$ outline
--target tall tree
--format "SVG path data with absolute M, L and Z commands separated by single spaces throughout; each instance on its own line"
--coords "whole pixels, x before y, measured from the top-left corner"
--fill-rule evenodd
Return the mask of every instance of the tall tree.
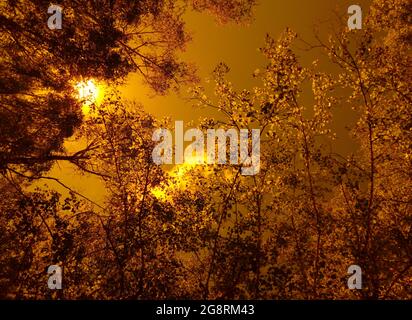
M 52 160 L 75 160 L 85 158 L 85 150 L 74 155 L 63 155 L 62 141 L 71 135 L 81 122 L 80 102 L 73 97 L 73 86 L 84 79 L 104 80 L 114 84 L 131 72 L 140 73 L 145 81 L 156 93 L 163 94 L 172 87 L 176 88 L 182 83 L 190 82 L 196 79 L 193 66 L 178 59 L 178 52 L 183 50 L 190 37 L 184 27 L 183 13 L 191 8 L 200 11 L 207 10 L 227 21 L 236 21 L 249 16 L 252 8 L 253 1 L 232 1 L 230 6 L 207 1 L 200 4 L 195 1 L 148 0 L 142 1 L 111 0 L 93 1 L 89 0 L 63 1 L 59 3 L 63 14 L 62 29 L 50 30 L 47 23 L 49 1 L 37 0 L 2 1 L 0 19 L 1 36 L 2 76 L 0 84 L 0 169 L 4 170 L 8 168 L 36 171 L 49 167 Z
M 238 297 L 323 298 L 327 297 L 352 298 L 358 296 L 364 298 L 410 298 L 411 271 L 411 227 L 410 212 L 411 200 L 410 123 L 411 116 L 410 77 L 410 42 L 411 28 L 407 13 L 410 8 L 407 1 L 375 1 L 361 31 L 348 31 L 344 22 L 342 31 L 327 41 L 319 40 L 311 49 L 325 49 L 330 59 L 341 69 L 336 73 L 325 73 L 315 64 L 310 68 L 302 68 L 292 48 L 293 33 L 288 32 L 277 42 L 269 38 L 263 52 L 270 62 L 265 71 L 256 73 L 262 81 L 262 85 L 252 90 L 237 91 L 223 76 L 229 69 L 221 65 L 217 70 L 216 99 L 209 99 L 199 87 L 193 92 L 202 107 L 211 107 L 220 111 L 228 121 L 205 119 L 205 125 L 244 128 L 260 127 L 262 131 L 262 164 L 260 174 L 253 178 L 245 178 L 232 173 L 233 182 L 228 184 L 228 174 L 205 176 L 202 187 L 206 194 L 213 194 L 204 186 L 209 184 L 222 192 L 215 194 L 215 222 L 212 239 L 206 246 L 208 253 L 202 262 L 208 268 L 200 268 L 196 277 L 202 278 L 205 286 L 206 297 Z M 338 103 L 357 111 L 358 121 L 351 129 L 354 141 L 360 146 L 350 156 L 338 154 L 333 147 L 334 135 L 329 122 Z M 363 273 L 363 291 L 348 291 L 345 278 L 348 267 L 353 264 L 361 266 Z M 305 82 L 312 83 L 313 103 L 303 103 Z M 347 95 L 341 100 L 336 100 L 343 92 Z

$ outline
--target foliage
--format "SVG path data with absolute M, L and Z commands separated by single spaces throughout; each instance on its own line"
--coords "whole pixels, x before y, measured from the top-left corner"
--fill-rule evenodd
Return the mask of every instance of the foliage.
M 338 68 L 335 73 L 323 71 L 316 61 L 311 66 L 302 66 L 293 47 L 297 36 L 289 28 L 276 40 L 268 36 L 261 51 L 268 61 L 266 69 L 253 73 L 260 84 L 252 89 L 237 90 L 227 78 L 229 66 L 219 64 L 214 72 L 215 96 L 209 98 L 204 88 L 197 86 L 192 91 L 192 99 L 197 106 L 218 110 L 222 117 L 202 119 L 200 128 L 261 128 L 261 170 L 257 176 L 242 176 L 237 165 L 203 165 L 185 164 L 171 169 L 154 165 L 151 155 L 154 145 L 152 134 L 157 127 L 168 127 L 169 123 L 145 113 L 137 103 L 126 102 L 116 93 L 107 96 L 101 106 L 94 106 L 90 116 L 77 125 L 76 133 L 88 146 L 75 161 L 81 174 L 93 172 L 104 182 L 107 195 L 105 203 L 100 206 L 72 193 L 65 199 L 55 191 L 39 190 L 27 192 L 27 176 L 9 166 L 2 170 L 0 209 L 0 297 L 12 299 L 31 298 L 179 299 L 412 299 L 412 290 L 411 144 L 410 43 L 411 31 L 409 13 L 410 6 L 406 0 L 387 1 L 375 0 L 362 30 L 353 31 L 343 30 L 327 40 L 320 39 L 308 49 L 321 49 Z M 154 15 L 172 14 L 161 25 L 181 20 L 172 3 L 164 1 L 143 1 L 127 8 L 108 0 L 105 5 L 112 5 L 117 21 L 136 27 L 151 23 Z M 110 77 L 136 70 L 122 45 L 114 45 L 116 38 L 98 54 L 94 77 Z M 218 14 L 222 23 L 247 17 L 254 1 L 185 1 L 184 5 Z M 358 119 L 350 129 L 352 142 L 358 146 L 349 154 L 338 154 L 334 148 L 336 137 L 332 123 L 337 108 L 354 109 Z M 46 289 L 46 267 L 51 264 L 60 264 L 64 270 L 64 289 L 53 293 Z M 363 290 L 347 289 L 347 269 L 354 264 L 361 266 L 363 273 Z M 73 63 L 77 50 L 97 50 L 84 47 L 76 40 L 72 52 L 60 62 L 63 68 L 79 68 L 91 65 L 92 61 Z M 115 52 L 122 57 L 114 70 L 105 58 Z M 168 48 L 174 52 L 186 41 L 184 37 Z M 92 24 L 96 21 L 85 14 L 83 24 Z M 103 5 L 100 13 L 104 18 L 110 11 Z M 89 39 L 83 45 L 88 46 L 99 44 Z M 8 71 L 11 77 L 21 78 L 19 73 Z M 168 77 L 160 90 L 169 88 Z M 53 138 L 46 136 L 43 143 L 51 143 Z M 117 25 L 108 23 L 99 25 L 103 28 Z M 28 90 L 21 87 L 15 97 Z M 28 182 L 42 177 L 33 174 Z M 73 8 L 83 2 L 73 0 Z M 58 150 L 59 142 L 50 149 Z

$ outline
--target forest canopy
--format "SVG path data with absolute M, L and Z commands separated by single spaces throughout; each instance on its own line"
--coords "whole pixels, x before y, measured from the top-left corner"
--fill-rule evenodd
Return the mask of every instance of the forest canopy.
M 0 299 L 412 299 L 412 169 L 411 46 L 411 4 L 406 0 L 373 0 L 360 30 L 348 30 L 345 17 L 327 37 L 315 33 L 313 41 L 306 41 L 289 27 L 275 37 L 268 35 L 259 50 L 265 61 L 265 67 L 251 74 L 257 86 L 241 89 L 231 78 L 230 61 L 211 67 L 212 93 L 196 72 L 196 61 L 186 61 L 181 54 L 193 38 L 185 23 L 186 13 L 193 12 L 211 15 L 217 24 L 241 26 L 253 22 L 256 0 L 153 0 L 135 1 L 91 0 L 59 1 L 63 11 L 63 29 L 51 31 L 47 26 L 49 0 L 6 0 L 0 6 L 1 48 L 0 117 Z M 190 86 L 188 101 L 197 109 L 210 110 L 199 122 L 200 130 L 240 128 L 260 129 L 260 169 L 258 175 L 241 175 L 242 165 L 233 163 L 199 165 L 189 162 L 169 168 L 157 165 L 152 158 L 154 148 L 153 133 L 160 128 L 173 128 L 171 121 L 146 112 L 140 102 L 124 99 L 120 90 L 129 74 L 137 74 L 154 95 L 167 95 Z M 76 176 L 92 176 L 100 180 L 105 196 L 104 204 L 95 202 L 50 174 L 53 167 L 66 162 L 74 164 Z M 106 84 L 103 101 L 89 101 L 90 113 L 81 112 L 84 101 L 76 94 L 76 84 L 90 79 Z M 351 152 L 341 153 L 335 146 L 337 135 L 334 125 L 339 112 L 352 112 L 357 119 L 347 124 L 350 134 L 347 143 L 355 146 Z M 47 286 L 47 267 L 58 264 L 64 271 L 63 290 L 50 290 Z M 362 290 L 349 290 L 347 286 L 347 268 L 356 264 L 362 268 Z M 301 54 L 315 52 L 334 67 L 326 68 L 316 60 L 309 64 L 302 63 Z M 39 185 L 48 181 L 56 182 L 65 192 Z M 68 140 L 75 140 L 79 149 L 68 151 Z

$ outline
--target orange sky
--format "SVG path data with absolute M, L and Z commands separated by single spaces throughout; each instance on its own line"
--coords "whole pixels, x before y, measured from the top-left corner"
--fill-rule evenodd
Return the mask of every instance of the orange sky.
M 356 3 L 363 8 L 363 16 L 367 15 L 370 0 L 355 1 L 339 0 L 259 0 L 260 4 L 256 8 L 254 21 L 248 26 L 230 25 L 217 25 L 212 17 L 204 14 L 191 12 L 186 15 L 187 30 L 192 34 L 193 40 L 187 45 L 187 49 L 181 56 L 187 61 L 195 63 L 198 69 L 198 74 L 204 86 L 208 86 L 205 81 L 219 62 L 224 62 L 232 68 L 229 77 L 236 88 L 250 88 L 257 84 L 251 76 L 255 69 L 264 67 L 266 63 L 258 48 L 263 46 L 266 33 L 276 38 L 288 26 L 304 39 L 309 41 L 313 40 L 313 28 L 315 24 L 320 24 L 319 32 L 324 35 L 330 31 L 327 26 L 327 21 L 335 19 L 334 10 L 345 16 L 348 6 Z M 196 120 L 201 116 L 210 115 L 210 110 L 202 110 L 194 109 L 183 98 L 186 94 L 186 88 L 182 88 L 180 95 L 173 93 L 163 96 L 151 97 L 150 90 L 142 84 L 140 77 L 136 74 L 131 74 L 121 89 L 124 98 L 138 101 L 143 104 L 145 110 L 157 117 L 169 116 L 174 120 L 182 120 L 186 123 L 191 120 Z M 101 185 L 96 177 L 81 176 L 68 164 L 60 163 L 55 165 L 49 176 L 59 177 L 64 183 L 98 203 L 102 203 L 104 196 Z M 338 135 L 337 143 L 342 152 L 350 150 L 344 125 L 351 119 L 351 113 L 345 109 L 336 111 L 334 125 Z M 307 52 L 303 51 L 295 51 L 300 57 L 303 64 L 307 64 L 318 57 L 319 52 Z M 52 187 L 62 192 L 62 188 L 50 183 Z

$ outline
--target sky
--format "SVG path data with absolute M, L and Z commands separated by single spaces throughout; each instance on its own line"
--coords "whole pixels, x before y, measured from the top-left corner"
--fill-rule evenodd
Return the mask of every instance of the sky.
M 205 80 L 210 77 L 212 70 L 221 62 L 225 62 L 231 69 L 229 76 L 236 88 L 250 88 L 257 84 L 253 81 L 252 74 L 255 69 L 264 67 L 267 62 L 259 50 L 264 44 L 266 34 L 270 34 L 273 38 L 278 38 L 282 32 L 287 27 L 298 33 L 300 37 L 308 41 L 313 40 L 314 26 L 320 25 L 319 30 L 321 34 L 326 34 L 329 30 L 328 20 L 335 20 L 335 11 L 342 15 L 347 16 L 347 8 L 353 4 L 358 4 L 367 11 L 370 0 L 357 1 L 327 0 L 289 0 L 285 1 L 275 0 L 258 0 L 259 3 L 255 10 L 254 20 L 247 26 L 231 24 L 222 26 L 215 23 L 214 18 L 203 13 L 189 12 L 186 16 L 186 26 L 194 39 L 187 45 L 187 50 L 181 55 L 185 60 L 196 64 L 201 81 L 201 85 L 206 85 Z M 186 121 L 193 120 L 205 112 L 196 111 L 178 95 L 173 93 L 163 97 L 151 97 L 149 88 L 143 86 L 139 75 L 131 73 L 122 91 L 125 98 L 140 101 L 143 105 L 145 110 L 157 116 L 169 116 L 176 119 Z M 302 63 L 310 63 L 319 52 L 308 53 L 303 51 L 297 53 L 301 58 Z M 186 96 L 185 88 L 183 88 L 180 96 Z
M 266 33 L 277 39 L 286 27 L 290 28 L 306 41 L 313 42 L 314 28 L 316 24 L 321 35 L 327 35 L 330 31 L 330 22 L 336 20 L 336 13 L 342 16 L 348 16 L 347 9 L 350 5 L 356 4 L 361 6 L 364 18 L 367 14 L 370 0 L 289 0 L 285 1 L 275 0 L 260 0 L 258 5 L 255 9 L 254 20 L 248 25 L 218 25 L 212 17 L 204 13 L 188 12 L 185 17 L 186 27 L 193 39 L 187 46 L 186 51 L 182 53 L 182 59 L 196 64 L 201 81 L 200 85 L 205 86 L 212 92 L 211 84 L 206 82 L 214 68 L 221 62 L 225 62 L 231 69 L 229 77 L 235 88 L 244 89 L 250 89 L 257 84 L 251 75 L 255 70 L 264 68 L 266 61 L 258 49 L 263 46 Z M 153 96 L 149 88 L 143 84 L 139 74 L 130 74 L 125 83 L 120 89 L 123 98 L 140 102 L 146 111 L 158 117 L 168 116 L 173 120 L 182 120 L 187 123 L 202 116 L 210 116 L 210 110 L 202 109 L 195 109 L 184 99 L 187 95 L 187 88 L 182 88 L 179 93 L 171 93 L 164 96 Z M 104 200 L 103 186 L 96 177 L 84 176 L 80 178 L 78 174 L 70 164 L 58 163 L 54 167 L 48 175 L 60 178 L 62 182 L 96 202 L 101 204 Z M 348 108 L 341 108 L 335 112 L 334 127 L 338 134 L 337 147 L 342 152 L 349 152 L 354 147 L 348 144 L 348 132 L 342 125 L 355 118 Z M 318 51 L 308 52 L 297 48 L 296 52 L 303 64 L 308 65 L 313 59 L 322 58 Z M 64 189 L 50 182 L 51 186 L 64 193 Z M 329 64 L 325 68 L 333 68 Z

